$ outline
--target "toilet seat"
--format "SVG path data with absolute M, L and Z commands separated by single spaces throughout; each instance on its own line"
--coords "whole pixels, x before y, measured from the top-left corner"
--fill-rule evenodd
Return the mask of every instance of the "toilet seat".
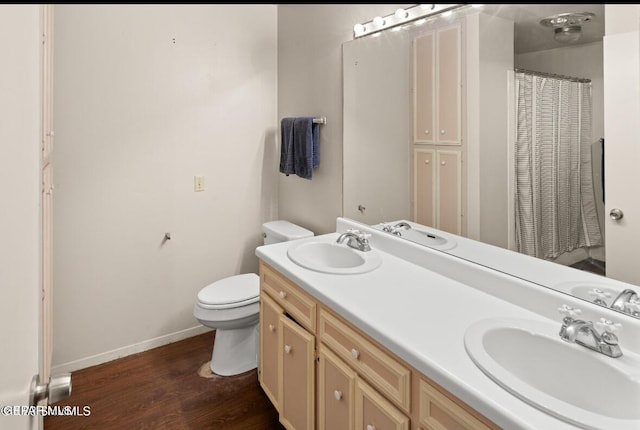
M 225 278 L 212 283 L 201 289 L 197 296 L 198 305 L 205 309 L 225 309 L 241 307 L 249 305 L 258 302 L 260 289 L 259 276 L 254 273 L 246 273 Z

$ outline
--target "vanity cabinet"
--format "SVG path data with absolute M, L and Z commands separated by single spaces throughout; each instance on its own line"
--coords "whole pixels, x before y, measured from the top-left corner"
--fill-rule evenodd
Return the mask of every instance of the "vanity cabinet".
M 423 430 L 499 430 L 499 428 L 492 423 L 474 414 L 465 406 L 460 402 L 455 401 L 446 396 L 427 381 L 421 378 L 419 382 L 419 421 L 420 425 Z
M 454 397 L 353 325 L 335 313 L 267 264 L 260 261 L 261 292 L 260 313 L 260 347 L 259 380 L 263 389 L 280 414 L 280 422 L 289 430 L 312 430 L 317 426 L 321 430 L 500 430 L 497 426 Z
M 435 30 L 416 37 L 413 47 L 414 61 L 414 87 L 413 91 L 414 101 L 414 128 L 413 133 L 414 143 L 418 143 L 442 145 L 460 145 L 462 141 L 461 124 L 461 85 L 462 68 L 461 55 L 461 25 L 457 23 L 453 25 Z
M 318 430 L 353 430 L 355 423 L 355 389 L 357 374 L 330 350 L 325 345 L 319 344 L 318 371 Z
M 414 218 L 416 222 L 458 235 L 462 235 L 462 151 L 458 150 L 446 149 L 416 148 L 414 152 Z
M 316 355 L 314 329 L 315 331 L 315 302 L 304 292 L 269 266 L 261 263 L 260 270 L 261 287 L 260 302 L 260 346 L 259 383 L 280 414 L 280 421 L 288 430 L 313 430 L 315 426 L 315 363 Z

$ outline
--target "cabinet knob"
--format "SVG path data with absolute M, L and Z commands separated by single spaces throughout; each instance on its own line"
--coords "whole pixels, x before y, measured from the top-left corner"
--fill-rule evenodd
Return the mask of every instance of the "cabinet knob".
M 622 211 L 619 209 L 615 208 L 610 210 L 610 218 L 613 220 L 617 220 L 615 221 L 622 219 L 624 215 Z
M 286 354 L 290 354 L 292 349 L 290 345 L 285 345 L 284 347 L 284 351 Z
M 368 426 L 367 424 L 366 430 L 376 430 L 376 427 L 373 425 L 369 424 Z
M 446 134 L 445 133 L 445 130 L 441 130 L 440 133 L 442 135 Z
M 279 296 L 283 299 L 285 298 L 287 294 L 285 293 L 287 292 L 281 291 L 280 290 Z
M 275 326 L 273 324 L 269 324 L 268 327 L 269 331 L 274 332 L 275 332 Z
M 336 400 L 340 401 L 342 399 L 343 395 L 343 393 L 341 391 L 337 390 L 334 391 L 334 396 Z
M 427 135 L 431 132 L 429 130 L 425 130 L 424 133 L 424 134 L 428 134 Z
M 359 351 L 357 349 L 353 348 L 351 351 L 351 355 L 353 359 L 357 360 L 359 357 Z
M 430 162 L 431 161 L 427 159 L 423 162 L 426 164 L 429 164 Z
M 441 165 L 443 166 L 447 164 L 446 163 L 445 161 L 441 161 Z

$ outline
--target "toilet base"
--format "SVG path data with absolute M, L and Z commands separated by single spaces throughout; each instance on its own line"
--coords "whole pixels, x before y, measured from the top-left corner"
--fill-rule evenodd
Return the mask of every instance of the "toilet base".
M 248 326 L 236 329 L 216 329 L 216 331 L 210 367 L 213 373 L 222 376 L 230 376 L 240 374 L 256 368 L 258 364 L 258 324 Z

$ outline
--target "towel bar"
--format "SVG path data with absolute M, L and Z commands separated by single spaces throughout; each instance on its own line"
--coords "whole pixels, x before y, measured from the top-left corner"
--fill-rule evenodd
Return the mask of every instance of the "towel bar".
M 312 122 L 314 123 L 321 124 L 327 124 L 326 117 L 321 117 L 319 118 L 314 118 Z

